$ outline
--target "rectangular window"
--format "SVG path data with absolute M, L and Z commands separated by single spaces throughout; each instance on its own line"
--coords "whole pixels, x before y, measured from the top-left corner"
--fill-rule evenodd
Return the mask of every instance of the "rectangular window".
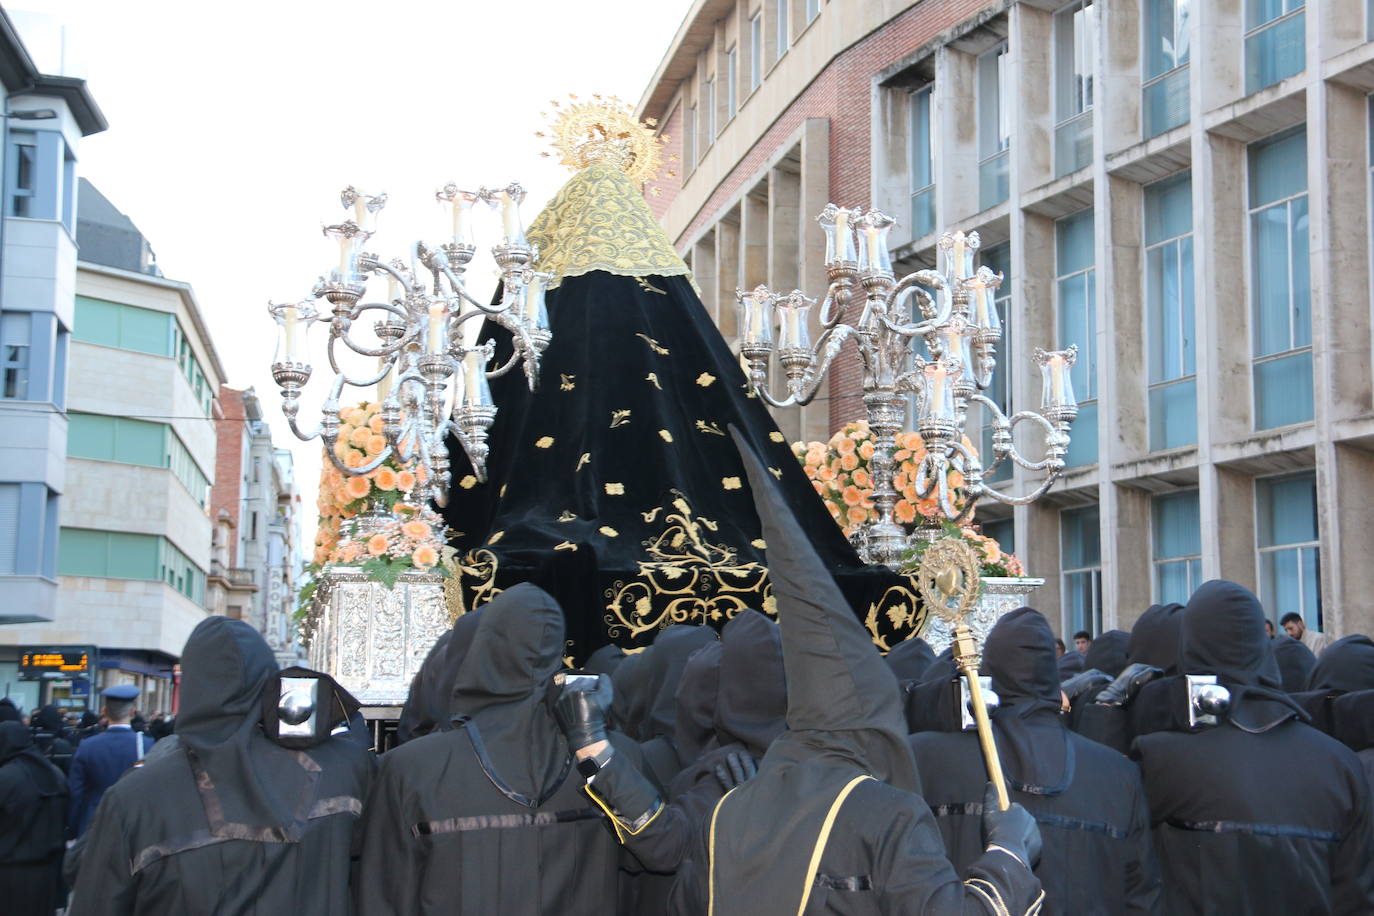
M 764 67 L 764 52 L 762 12 L 754 15 L 750 22 L 750 91 L 756 89 L 762 82 Z
M 1100 529 L 1099 508 L 1095 505 L 1060 512 L 1061 530 L 1063 617 L 1063 633 L 1070 634 L 1083 629 L 1095 635 L 1101 631 L 1102 623 Z
M 996 540 L 1001 550 L 1005 553 L 1015 553 L 1015 539 L 1014 522 L 1012 518 L 1003 518 L 980 523 L 981 533 Z
M 1010 106 L 1013 98 L 1008 81 L 1009 48 L 1004 44 L 978 57 L 977 65 L 977 90 L 980 209 L 987 209 L 1008 200 L 1009 192 Z
M 934 188 L 934 146 L 932 112 L 932 87 L 928 86 L 911 94 L 911 162 L 910 166 L 911 182 L 911 214 L 912 238 L 918 239 L 934 231 L 936 222 Z
M 1196 413 L 1195 319 L 1193 277 L 1192 204 L 1190 173 L 1185 173 L 1145 187 L 1145 289 L 1147 332 L 1149 348 L 1148 397 L 1150 450 L 1155 451 L 1190 445 L 1197 442 Z
M 69 148 L 63 143 L 64 153 L 62 183 L 62 204 L 61 217 L 62 221 L 70 233 L 75 234 L 77 204 L 76 159 Z
M 38 189 L 38 172 L 39 168 L 37 136 L 33 131 L 10 131 L 10 147 L 6 157 L 6 170 L 12 177 L 9 182 L 10 209 L 8 215 L 27 218 L 37 216 L 36 198 Z
M 716 104 L 715 81 L 714 76 L 705 81 L 703 88 L 702 115 L 702 125 L 703 129 L 701 147 L 703 152 L 710 147 L 716 137 Z
M 168 313 L 81 296 L 76 296 L 73 336 L 79 341 L 162 356 L 171 356 L 172 329 L 176 318 Z
M 0 575 L 14 575 L 17 569 L 18 547 L 20 536 L 20 522 L 21 486 L 16 483 L 0 483 Z
M 0 379 L 0 396 L 6 399 L 26 400 L 29 396 L 30 364 L 32 333 L 32 316 L 26 312 L 7 311 L 0 314 L 0 371 L 3 375 Z
M 781 58 L 787 51 L 790 45 L 790 30 L 788 17 L 790 0 L 775 0 L 775 13 L 777 57 Z
M 1148 138 L 1189 121 L 1190 6 L 1193 0 L 1144 0 L 1144 55 L 1142 79 L 1144 137 Z
M 1313 393 L 1309 262 L 1306 130 L 1301 127 L 1251 145 L 1248 151 L 1250 258 L 1255 429 L 1266 429 L 1310 421 L 1313 417 Z
M 161 538 L 151 535 L 72 528 L 62 528 L 60 534 L 58 571 L 60 575 L 145 580 L 154 581 L 160 578 L 159 562 Z
M 1006 367 L 1013 364 L 1014 357 L 1011 342 L 1011 291 L 1012 281 L 1010 255 L 1010 243 L 1003 243 L 981 252 L 981 265 L 1003 275 L 1002 283 L 997 289 L 994 301 L 1001 319 L 1002 333 L 998 356 L 989 387 L 983 393 L 1007 414 L 1011 415 L 1010 386 Z M 980 457 L 985 469 L 985 481 L 998 482 L 1011 480 L 1013 467 L 1011 460 L 1004 460 L 989 472 L 987 469 L 993 460 L 991 417 L 985 417 L 980 440 Z
M 116 416 L 73 412 L 69 414 L 68 435 L 68 454 L 72 457 L 158 467 L 164 467 L 165 442 L 169 427 L 164 424 Z
M 684 159 L 691 169 L 696 167 L 698 161 L 696 152 L 697 148 L 696 140 L 697 126 L 697 106 L 694 104 L 686 109 L 683 135 L 684 151 Z
M 169 428 L 169 434 L 166 438 L 167 446 L 165 464 L 172 472 L 202 508 L 208 509 L 210 496 L 210 481 L 191 456 L 189 451 L 176 433 Z
M 1305 0 L 1246 0 L 1245 67 L 1246 93 L 1251 94 L 1302 71 L 1305 67 L 1305 47 L 1306 43 L 1304 10 Z
M 1194 590 L 1201 584 L 1201 538 L 1199 500 L 1197 490 L 1154 497 L 1152 501 L 1152 527 L 1155 601 L 1159 603 L 1186 603 Z
M 1079 405 L 1079 412 L 1072 429 L 1070 446 L 1065 459 L 1069 466 L 1088 465 L 1097 462 L 1098 409 L 1094 235 L 1095 225 L 1093 210 L 1086 209 L 1057 221 L 1056 228 L 1057 290 L 1059 346 L 1078 345 L 1078 356 L 1072 371 L 1072 382 Z
M 1053 20 L 1054 40 L 1055 95 L 1055 159 L 1057 176 L 1065 175 L 1087 166 L 1092 156 L 1092 116 L 1095 88 L 1095 10 L 1091 0 L 1079 0 L 1056 13 Z
M 738 104 L 737 89 L 738 51 L 733 44 L 726 52 L 726 98 L 727 122 L 736 116 Z
M 805 0 L 806 4 L 806 20 L 808 24 L 813 21 L 819 16 L 821 9 L 821 0 Z
M 168 540 L 159 538 L 161 543 L 160 562 L 160 579 L 197 604 L 204 604 L 205 573 L 196 566 L 187 556 Z
M 1300 613 L 1308 627 L 1322 630 L 1322 606 L 1320 582 L 1320 552 L 1317 517 L 1316 480 L 1314 471 L 1256 480 L 1257 543 L 1261 598 L 1267 614 L 1276 621 L 1288 612 Z

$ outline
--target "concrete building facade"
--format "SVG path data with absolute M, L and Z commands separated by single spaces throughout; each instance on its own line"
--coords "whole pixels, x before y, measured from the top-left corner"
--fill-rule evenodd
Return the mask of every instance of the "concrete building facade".
M 1045 499 L 1012 512 L 984 503 L 983 526 L 1049 581 L 1033 600 L 1066 632 L 1126 627 L 1153 601 L 1182 600 L 1205 578 L 1228 577 L 1256 589 L 1273 619 L 1295 610 L 1312 626 L 1337 635 L 1374 630 L 1374 612 L 1363 599 L 1374 583 L 1366 553 L 1374 532 L 1374 342 L 1370 301 L 1374 8 L 1364 0 L 1192 3 L 1181 0 L 696 0 L 638 106 L 642 116 L 657 118 L 681 162 L 649 198 L 696 277 L 726 339 L 734 336 L 733 290 L 759 283 L 816 294 L 824 288 L 823 239 L 813 220 L 825 203 L 878 207 L 899 217 L 891 236 L 898 273 L 934 265 L 934 244 L 947 228 L 979 231 L 983 262 L 1006 274 L 999 300 L 1007 327 L 992 396 L 1011 411 L 1039 406 L 1039 377 L 1029 358 L 1034 347 L 1080 346 L 1073 382 L 1081 405 L 1068 472 Z M 812 440 L 863 414 L 857 361 L 851 351 L 832 372 L 829 399 L 779 417 L 787 435 Z M 1018 494 L 1034 487 L 1037 474 L 1017 468 L 996 483 Z
M 93 645 L 98 649 L 99 675 L 91 693 L 114 683 L 137 683 L 143 690 L 139 708 L 152 712 L 172 708 L 173 667 L 192 628 L 206 616 L 206 578 L 211 559 L 210 483 L 214 472 L 216 397 L 225 374 L 204 324 L 200 307 L 189 284 L 165 279 L 145 257 L 146 245 L 92 245 L 77 265 L 68 379 L 65 479 L 56 567 L 60 588 L 53 620 L 0 628 L 0 646 Z M 138 230 L 90 185 L 83 186 L 81 226 L 98 222 L 127 234 Z M 77 697 L 43 696 L 78 706 Z M 113 263 L 85 260 L 87 254 Z

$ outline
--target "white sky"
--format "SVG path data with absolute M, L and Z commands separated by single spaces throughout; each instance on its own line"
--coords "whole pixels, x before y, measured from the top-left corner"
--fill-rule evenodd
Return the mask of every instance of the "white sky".
M 303 298 L 337 257 L 319 227 L 345 218 L 337 193 L 350 183 L 369 193 L 388 192 L 388 203 L 369 248 L 387 259 L 403 255 L 412 240 L 444 241 L 445 224 L 432 193 L 449 179 L 468 189 L 520 181 L 529 193 L 522 211 L 526 224 L 568 176 L 565 169 L 539 155 L 547 142 L 533 136 L 551 99 L 598 92 L 637 102 L 689 5 L 687 0 L 505 0 L 501 2 L 394 0 L 386 3 L 351 0 L 245 0 L 229 5 L 200 0 L 16 0 L 5 9 L 52 15 L 70 27 L 68 54 L 111 123 L 108 131 L 82 140 L 79 171 L 135 222 L 152 245 L 165 276 L 193 285 L 231 385 L 256 387 L 277 444 L 292 446 L 303 500 L 302 529 L 308 544 L 314 533 L 314 503 L 320 459 L 318 441 L 302 444 L 288 432 L 269 370 L 275 336 L 265 303 Z M 317 351 L 315 375 L 303 400 L 302 424 L 314 426 L 328 367 Z M 33 53 L 43 54 L 42 37 L 15 15 Z M 487 260 L 474 287 L 490 290 L 495 267 Z

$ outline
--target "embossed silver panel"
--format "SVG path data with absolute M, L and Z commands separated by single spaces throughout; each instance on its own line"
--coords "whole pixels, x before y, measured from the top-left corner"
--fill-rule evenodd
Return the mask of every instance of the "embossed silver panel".
M 405 702 L 411 680 L 437 638 L 450 626 L 442 576 L 413 570 L 402 574 L 392 590 L 370 580 L 357 567 L 328 566 L 323 573 L 306 625 L 311 666 L 331 675 L 365 706 L 400 706 Z
M 1046 583 L 1043 578 L 982 577 L 980 581 L 983 589 L 978 605 L 968 621 L 978 646 L 984 645 L 989 631 L 1001 616 L 1026 604 L 1030 591 Z M 925 626 L 920 634 L 937 654 L 949 646 L 952 639 L 952 630 L 949 624 L 934 613 L 927 615 Z

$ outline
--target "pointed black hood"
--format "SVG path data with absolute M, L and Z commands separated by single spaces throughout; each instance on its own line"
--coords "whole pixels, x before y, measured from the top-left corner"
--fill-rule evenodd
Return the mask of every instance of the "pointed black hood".
M 927 642 L 919 636 L 913 636 L 900 643 L 886 654 L 885 660 L 899 682 L 920 681 L 924 673 L 935 660 L 935 654 Z
M 1251 732 L 1265 731 L 1293 716 L 1306 718 L 1306 714 L 1283 691 L 1271 644 L 1264 627 L 1264 613 L 1258 598 L 1244 586 L 1225 580 L 1210 580 L 1196 590 L 1181 615 L 1180 648 L 1181 669 L 1184 674 L 1211 674 L 1231 690 L 1232 700 L 1227 719 L 1232 725 Z
M 1114 678 L 1122 672 L 1128 663 L 1127 650 L 1130 635 L 1122 630 L 1109 630 L 1094 638 L 1084 658 L 1085 669 L 1096 669 Z
M 773 741 L 787 728 L 788 698 L 781 630 L 779 626 L 758 611 L 745 608 L 722 628 L 718 692 L 714 715 L 715 736 L 719 745 L 742 744 L 755 756 L 762 757 Z
M 983 671 L 992 677 L 993 688 L 1001 702 L 993 717 L 1003 771 L 1013 787 L 1019 791 L 1042 795 L 1059 795 L 1073 780 L 1073 756 L 1066 731 L 1059 718 L 1060 688 L 1053 632 L 1047 620 L 1039 612 L 1024 606 L 1001 617 L 989 633 L 983 651 Z
M 1278 634 L 1272 641 L 1271 648 L 1278 668 L 1283 689 L 1290 694 L 1306 691 L 1313 669 L 1318 661 L 1309 648 L 1302 643 L 1284 634 Z
M 1137 620 L 1131 631 L 1127 652 L 1128 662 L 1147 664 L 1162 669 L 1166 675 L 1177 674 L 1179 661 L 1179 637 L 1183 605 L 1175 603 L 1151 605 Z
M 677 709 L 675 740 L 680 760 L 686 765 L 698 758 L 707 748 L 715 743 L 715 712 L 718 699 L 722 653 L 721 642 L 717 640 L 696 651 L 689 659 L 683 671 L 676 695 Z
M 1351 692 L 1374 689 L 1374 642 L 1367 636 L 1357 634 L 1345 637 L 1329 644 L 1316 660 L 1310 676 L 1309 689 L 1330 691 Z
M 541 797 L 557 785 L 561 773 L 565 773 L 570 751 L 544 699 L 551 677 L 561 669 L 564 646 L 564 614 L 553 598 L 535 585 L 524 583 L 509 588 L 486 605 L 469 649 L 458 673 L 453 694 L 452 712 L 470 719 L 497 775 L 516 792 L 529 797 Z

